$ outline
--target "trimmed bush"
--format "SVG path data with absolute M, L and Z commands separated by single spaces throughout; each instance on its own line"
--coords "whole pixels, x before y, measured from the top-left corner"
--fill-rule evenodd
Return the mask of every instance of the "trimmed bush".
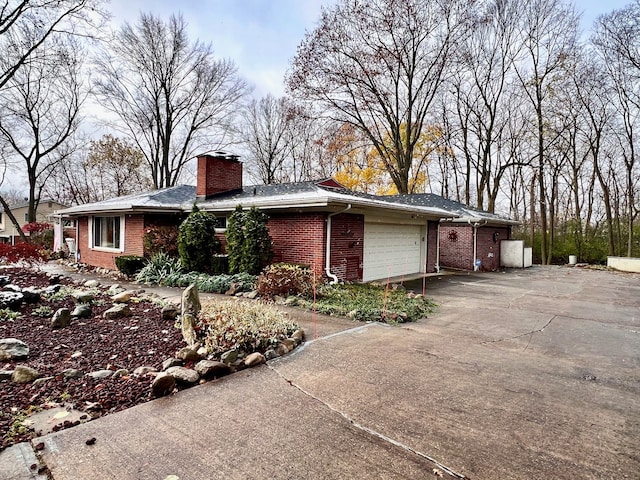
M 144 257 L 132 255 L 127 255 L 123 256 L 115 257 L 115 262 L 116 266 L 120 272 L 129 277 L 136 275 L 146 264 L 146 260 Z
M 256 283 L 256 287 L 260 296 L 267 299 L 272 299 L 277 295 L 282 296 L 295 295 L 312 296 L 314 283 L 318 284 L 321 279 L 314 279 L 314 275 L 311 269 L 308 265 L 304 265 L 287 263 L 276 263 L 266 267 L 263 272 L 258 278 Z
M 184 268 L 188 271 L 194 271 L 208 273 L 213 273 L 212 259 L 215 255 L 220 253 L 221 247 L 219 240 L 215 236 L 215 216 L 205 212 L 198 211 L 196 206 L 190 214 L 179 227 L 178 240 L 178 248 L 181 262 Z
M 234 273 L 243 272 L 256 275 L 269 263 L 273 256 L 273 243 L 267 227 L 268 216 L 253 206 L 249 211 L 243 211 L 239 205 L 229 219 L 226 234 L 227 243 L 226 247 L 229 258 L 229 272 Z

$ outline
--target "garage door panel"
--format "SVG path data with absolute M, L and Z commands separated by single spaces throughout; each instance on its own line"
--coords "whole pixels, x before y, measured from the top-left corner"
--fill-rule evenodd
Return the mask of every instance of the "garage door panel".
M 363 281 L 367 281 L 421 272 L 421 241 L 422 227 L 418 225 L 384 224 L 373 223 L 365 223 L 364 244 Z

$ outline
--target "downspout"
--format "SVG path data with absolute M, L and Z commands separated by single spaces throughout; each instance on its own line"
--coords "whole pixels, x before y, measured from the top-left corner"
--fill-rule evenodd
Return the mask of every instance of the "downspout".
M 477 262 L 477 228 L 480 226 L 483 226 L 487 224 L 487 223 L 486 219 L 482 225 L 478 222 L 472 224 L 470 219 L 467 223 L 473 227 L 473 256 L 474 262 L 473 267 L 473 271 L 477 271 L 479 270 L 479 266 Z
M 325 259 L 325 273 L 328 277 L 332 279 L 330 283 L 333 284 L 338 283 L 338 277 L 331 273 L 330 269 L 331 239 L 331 233 L 332 217 L 338 214 L 343 213 L 351 209 L 352 205 L 348 203 L 348 206 L 343 210 L 336 212 L 328 214 L 327 219 L 326 244 Z
M 74 262 L 79 264 L 80 256 L 79 233 L 79 220 L 77 217 L 75 220 L 75 243 Z M 87 231 L 89 228 L 89 218 L 87 215 Z M 89 232 L 87 232 L 87 235 L 89 235 Z

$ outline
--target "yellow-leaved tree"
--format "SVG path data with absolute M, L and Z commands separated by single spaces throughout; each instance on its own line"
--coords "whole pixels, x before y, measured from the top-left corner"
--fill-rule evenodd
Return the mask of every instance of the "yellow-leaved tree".
M 365 139 L 358 137 L 359 132 L 352 125 L 344 124 L 334 136 L 328 147 L 336 160 L 337 173 L 334 178 L 346 187 L 355 191 L 380 195 L 393 195 L 398 193 L 398 189 L 386 167 L 385 162 L 376 149 L 366 143 Z M 442 129 L 438 126 L 431 125 L 426 127 L 414 146 L 414 159 L 409 174 L 408 193 L 424 193 L 428 182 L 427 166 L 432 154 L 438 152 L 441 147 Z M 392 142 L 387 138 L 388 149 L 392 149 Z

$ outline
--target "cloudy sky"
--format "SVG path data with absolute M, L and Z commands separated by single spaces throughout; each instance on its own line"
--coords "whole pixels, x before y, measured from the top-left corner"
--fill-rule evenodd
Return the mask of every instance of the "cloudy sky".
M 166 19 L 173 13 L 182 13 L 190 28 L 192 37 L 212 44 L 217 56 L 232 59 L 238 67 L 241 74 L 254 85 L 257 98 L 270 93 L 281 96 L 284 92 L 283 77 L 299 43 L 307 30 L 313 30 L 320 13 L 321 6 L 333 4 L 333 0 L 111 0 L 112 22 L 116 27 L 125 21 L 135 23 L 141 11 L 152 13 Z M 597 16 L 627 5 L 632 0 L 575 0 L 577 10 L 583 12 L 583 29 L 588 30 Z

